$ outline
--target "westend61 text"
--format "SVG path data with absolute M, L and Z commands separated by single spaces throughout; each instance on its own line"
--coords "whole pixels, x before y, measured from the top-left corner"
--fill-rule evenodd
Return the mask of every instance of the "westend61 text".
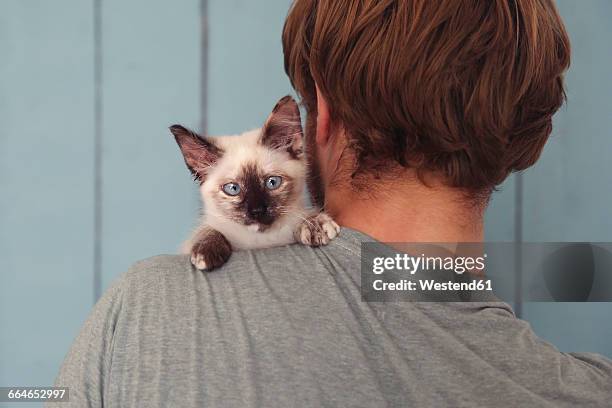
M 385 282 L 382 280 L 375 280 L 373 283 L 374 290 L 379 291 L 418 291 L 416 290 L 425 291 L 484 291 L 482 290 L 492 291 L 492 287 L 491 280 L 487 279 L 475 280 L 468 282 L 455 282 L 451 281 L 443 282 L 439 282 L 432 280 L 427 280 L 423 279 L 417 281 L 401 280 L 397 282 Z

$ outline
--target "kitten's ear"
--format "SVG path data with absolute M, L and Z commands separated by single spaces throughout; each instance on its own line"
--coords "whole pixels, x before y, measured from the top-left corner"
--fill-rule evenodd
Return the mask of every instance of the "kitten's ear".
M 192 131 L 180 125 L 174 125 L 169 128 L 180 148 L 187 166 L 196 180 L 198 180 L 202 183 L 205 179 L 206 174 L 208 170 L 221 156 L 223 151 L 212 142 Z
M 261 143 L 266 146 L 273 149 L 281 149 L 289 152 L 293 159 L 301 159 L 303 155 L 303 135 L 298 105 L 294 99 L 288 95 L 279 100 L 263 126 L 262 130 Z

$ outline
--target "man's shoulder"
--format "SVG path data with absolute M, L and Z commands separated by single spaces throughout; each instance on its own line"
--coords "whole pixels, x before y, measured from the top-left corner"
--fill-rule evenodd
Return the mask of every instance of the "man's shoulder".
M 199 271 L 192 265 L 188 254 L 168 254 L 152 256 L 133 263 L 126 272 L 117 279 L 114 285 L 117 291 L 138 298 L 145 299 L 157 296 L 161 292 L 173 291 L 175 295 L 190 294 L 193 290 L 216 289 L 224 291 L 233 284 L 227 280 L 235 282 L 250 281 L 258 277 L 278 281 L 286 281 L 288 274 L 310 276 L 316 274 L 325 274 L 338 268 L 354 273 L 360 268 L 358 236 L 356 232 L 343 229 L 340 235 L 323 247 L 310 247 L 299 243 L 269 248 L 249 250 L 236 250 L 222 267 L 209 271 Z
M 328 280 L 337 272 L 358 274 L 358 259 L 352 260 L 329 245 L 321 248 L 314 248 L 296 244 L 263 249 L 235 251 L 224 266 L 210 271 L 199 271 L 191 264 L 190 255 L 158 255 L 137 261 L 105 292 L 102 301 L 108 303 L 109 307 L 117 307 L 125 311 L 145 310 L 158 316 L 168 316 L 179 310 L 183 313 L 190 314 L 189 302 L 195 299 L 206 304 L 217 299 L 240 299 L 243 305 L 260 302 L 264 299 L 273 299 L 279 291 L 292 297 L 305 296 L 312 291 L 328 289 L 330 292 L 337 283 Z M 214 310 L 216 305 L 205 308 L 197 308 L 204 313 Z M 297 287 L 301 288 L 299 293 L 294 293 Z
M 118 283 L 124 287 L 139 286 L 150 286 L 168 277 L 179 277 L 188 272 L 191 268 L 190 258 L 186 255 L 174 254 L 161 254 L 139 260 L 133 263 L 124 274 L 119 277 Z
M 298 244 L 292 244 L 268 248 L 248 250 L 238 250 L 233 252 L 229 259 L 223 266 L 212 271 L 204 272 L 213 277 L 218 273 L 229 272 L 236 273 L 254 267 L 258 269 L 274 269 L 280 266 L 310 264 L 319 262 L 322 257 L 334 257 L 339 255 L 358 256 L 357 250 L 351 247 L 339 236 L 327 246 L 319 247 L 314 247 Z M 126 275 L 130 279 L 156 279 L 169 275 L 173 277 L 181 273 L 192 273 L 196 270 L 190 261 L 190 256 L 186 254 L 163 254 L 136 261 L 129 269 Z
M 264 266 L 269 261 L 273 261 L 276 259 L 286 259 L 289 257 L 297 257 L 304 256 L 313 249 L 309 247 L 300 245 L 291 245 L 291 249 L 286 246 L 249 250 L 239 250 L 233 251 L 229 259 L 224 265 L 209 272 L 235 269 L 253 261 L 255 258 L 264 262 Z M 147 276 L 172 273 L 174 275 L 177 271 L 196 270 L 190 260 L 190 255 L 186 254 L 161 254 L 139 260 L 131 265 L 127 273 L 131 277 L 142 277 L 143 274 Z
M 126 274 L 129 278 L 140 278 L 144 275 L 149 276 L 157 276 L 160 274 L 165 274 L 174 272 L 189 268 L 191 264 L 188 255 L 176 254 L 161 254 L 139 260 L 133 263 L 128 270 Z

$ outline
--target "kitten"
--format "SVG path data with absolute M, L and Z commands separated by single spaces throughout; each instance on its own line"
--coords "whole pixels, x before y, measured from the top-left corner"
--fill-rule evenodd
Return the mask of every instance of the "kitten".
M 236 136 L 226 136 L 211 138 L 203 137 L 179 125 L 169 127 L 181 150 L 188 168 L 196 180 L 200 182 L 200 190 L 205 209 L 201 224 L 183 246 L 183 252 L 191 254 L 191 262 L 198 270 L 211 270 L 224 264 L 233 250 L 263 248 L 298 242 L 312 246 L 325 245 L 339 233 L 339 227 L 326 213 L 306 209 L 303 204 L 303 193 L 307 171 L 303 146 L 303 136 L 298 105 L 289 95 L 278 102 L 262 128 L 246 132 Z

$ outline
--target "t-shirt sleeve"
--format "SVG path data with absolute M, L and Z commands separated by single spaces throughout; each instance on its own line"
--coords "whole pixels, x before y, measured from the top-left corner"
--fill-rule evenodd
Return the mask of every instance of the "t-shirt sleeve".
M 121 309 L 124 286 L 123 282 L 126 278 L 122 277 L 107 290 L 94 307 L 81 329 L 64 360 L 54 386 L 61 387 L 68 387 L 69 399 L 68 403 L 49 403 L 45 406 L 54 407 L 102 407 L 110 369 L 115 326 Z

